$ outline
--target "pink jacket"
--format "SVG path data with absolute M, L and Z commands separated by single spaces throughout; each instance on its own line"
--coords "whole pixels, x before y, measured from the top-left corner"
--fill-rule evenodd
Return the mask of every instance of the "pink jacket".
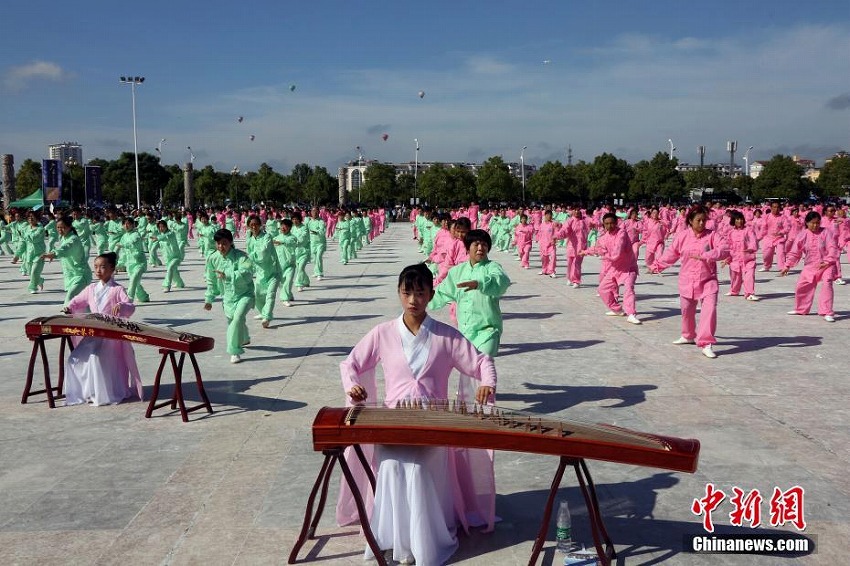
M 830 280 L 835 278 L 835 263 L 838 258 L 838 247 L 834 238 L 826 228 L 819 228 L 818 233 L 807 229 L 799 233 L 786 256 L 786 269 L 790 269 L 798 263 L 803 255 L 805 255 L 804 267 L 800 275 L 801 279 L 813 279 L 820 276 L 824 270 L 831 272 Z M 822 263 L 830 264 L 826 267 L 820 268 Z
M 714 232 L 706 229 L 698 235 L 689 227 L 676 234 L 671 246 L 667 248 L 661 258 L 656 260 L 653 270 L 661 271 L 672 265 L 681 259 L 681 264 L 678 281 L 680 296 L 692 299 L 698 299 L 718 293 L 717 268 L 717 263 L 730 257 L 729 249 L 725 241 Z
M 626 229 L 621 228 L 612 234 L 606 231 L 599 237 L 595 246 L 587 250 L 587 254 L 600 256 L 603 261 L 602 272 L 616 276 L 621 273 L 638 272 L 638 265 L 629 236 Z
M 367 390 L 367 402 L 380 402 L 375 375 L 376 366 L 381 365 L 384 378 L 384 406 L 393 407 L 399 400 L 420 398 L 449 399 L 449 378 L 453 370 L 481 381 L 481 385 L 496 387 L 496 373 L 492 358 L 479 352 L 457 329 L 428 317 L 428 322 L 431 333 L 429 355 L 418 379 L 414 376 L 406 359 L 398 329 L 398 318 L 379 324 L 358 342 L 340 366 L 342 384 L 346 393 L 356 384 Z M 490 530 L 495 523 L 495 482 L 493 474 L 492 454 L 487 451 L 456 448 L 449 450 L 450 466 L 457 474 L 453 479 L 455 510 L 465 529 L 482 519 Z M 341 526 L 357 520 L 356 506 L 346 482 L 342 482 L 337 507 L 337 521 Z M 362 493 L 372 495 L 365 474 L 356 462 L 351 469 L 360 471 L 356 478 Z M 369 496 L 367 504 L 371 507 L 372 500 Z M 351 399 L 346 395 L 347 405 Z
M 726 235 L 731 257 L 731 262 L 736 271 L 740 271 L 746 263 L 755 262 L 756 257 L 755 252 L 758 248 L 758 243 L 753 229 L 747 226 L 741 229 L 733 229 Z

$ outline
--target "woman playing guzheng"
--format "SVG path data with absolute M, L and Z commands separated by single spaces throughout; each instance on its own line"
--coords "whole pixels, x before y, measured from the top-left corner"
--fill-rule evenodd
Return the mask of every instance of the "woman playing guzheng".
M 438 447 L 376 446 L 363 446 L 376 471 L 377 481 L 370 519 L 370 525 L 379 547 L 398 562 L 431 565 L 444 564 L 458 547 L 456 527 L 484 526 L 491 531 L 495 520 L 495 488 L 492 453 L 485 450 Z M 380 324 L 361 339 L 340 367 L 343 385 L 350 403 L 379 403 L 374 369 L 380 364 L 384 375 L 384 406 L 391 407 L 408 400 L 440 400 L 448 398 L 449 378 L 454 370 L 478 380 L 480 384 L 475 393 L 475 401 L 482 403 L 492 402 L 496 386 L 496 371 L 491 357 L 478 351 L 459 331 L 428 316 L 425 308 L 434 295 L 432 273 L 423 263 L 406 267 L 399 276 L 398 291 L 403 313 L 399 318 Z M 354 499 L 343 481 L 337 508 L 337 520 L 341 525 L 353 523 L 358 519 Z M 371 493 L 363 472 L 359 481 L 361 495 Z M 373 556 L 367 547 L 366 559 Z M 361 469 L 358 463 L 351 470 Z
M 65 384 L 66 406 L 88 402 L 94 405 L 114 404 L 133 397 L 142 399 L 142 385 L 132 346 L 127 341 L 93 337 L 84 337 L 69 356 L 65 365 Z M 127 319 L 134 313 L 135 308 L 124 288 L 113 280 L 117 257 L 113 251 L 97 256 L 94 262 L 95 272 L 98 282 L 90 284 L 71 300 L 65 310 L 68 314 L 85 313 L 97 313 Z

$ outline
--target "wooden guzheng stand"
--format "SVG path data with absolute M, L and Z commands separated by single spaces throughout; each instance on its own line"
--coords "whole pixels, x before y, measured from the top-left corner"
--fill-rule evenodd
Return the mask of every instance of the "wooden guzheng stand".
M 345 447 L 353 446 L 374 490 L 375 479 L 360 447 L 364 444 L 467 447 L 554 455 L 560 458 L 528 565 L 535 565 L 546 538 L 556 494 L 567 466 L 573 466 L 588 510 L 595 547 L 601 564 L 609 566 L 616 554 L 601 517 L 595 488 L 585 460 L 591 459 L 692 473 L 696 471 L 700 445 L 698 440 L 669 437 L 637 432 L 610 425 L 556 420 L 527 413 L 514 412 L 494 407 L 469 406 L 438 401 L 426 404 L 414 402 L 395 408 L 357 406 L 349 408 L 322 408 L 316 416 L 312 427 L 314 449 L 326 455 L 309 497 L 301 532 L 289 556 L 289 564 L 298 562 L 298 553 L 308 538 L 313 538 L 325 504 L 329 482 L 334 465 L 338 463 L 354 497 L 364 535 L 379 564 L 386 563 L 371 531 L 365 505 L 343 456 Z M 314 514 L 315 498 L 321 488 L 318 508 Z
M 210 402 L 205 392 L 200 369 L 194 354 L 212 350 L 215 342 L 213 338 L 190 334 L 101 314 L 78 314 L 35 318 L 25 325 L 26 336 L 34 343 L 28 367 L 27 378 L 21 403 L 26 404 L 29 396 L 46 394 L 49 407 L 55 409 L 55 399 L 63 397 L 65 349 L 73 350 L 72 337 L 95 337 L 127 341 L 136 344 L 159 347 L 161 359 L 155 378 L 153 391 L 144 417 L 150 418 L 154 410 L 169 405 L 172 410 L 179 409 L 183 421 L 188 423 L 188 413 L 203 408 L 209 413 L 213 412 Z M 182 370 L 187 354 L 193 367 L 197 388 L 203 403 L 186 408 L 182 388 Z M 51 384 L 49 365 L 44 341 L 60 338 L 58 379 L 56 387 Z M 175 383 L 174 392 L 170 400 L 157 403 L 162 374 L 167 361 L 170 361 Z M 41 357 L 44 373 L 44 389 L 32 391 L 34 369 L 38 352 Z

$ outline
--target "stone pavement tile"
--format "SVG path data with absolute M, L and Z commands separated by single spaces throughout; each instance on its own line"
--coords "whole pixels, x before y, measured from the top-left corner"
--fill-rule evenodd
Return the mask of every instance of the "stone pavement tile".
M 128 485 L 121 489 L 104 489 L 94 485 L 88 490 L 59 488 L 44 494 L 22 513 L 14 517 L 3 528 L 10 531 L 66 531 L 123 527 L 143 508 L 151 495 L 147 490 Z
M 124 566 L 128 564 L 154 565 L 172 562 L 175 545 L 181 541 L 185 531 L 185 525 L 147 528 L 129 528 L 124 530 L 117 536 L 105 548 L 91 549 L 89 555 L 95 558 L 81 563 L 109 566 Z M 212 561 L 215 555 L 211 554 L 208 560 Z
M 196 519 L 198 513 L 202 510 L 211 490 L 211 486 L 199 485 L 193 487 L 182 485 L 165 484 L 150 494 L 146 504 L 131 521 L 127 527 L 128 530 L 141 530 L 159 529 L 164 530 L 186 528 Z
M 0 532 L 0 563 L 4 564 L 49 566 L 84 565 L 95 564 L 99 554 L 108 548 L 120 531 L 114 530 L 81 529 L 62 532 L 33 530 L 25 533 L 10 531 Z

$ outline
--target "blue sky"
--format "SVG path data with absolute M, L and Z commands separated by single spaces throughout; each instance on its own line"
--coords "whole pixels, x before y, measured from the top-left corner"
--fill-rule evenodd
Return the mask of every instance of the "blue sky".
M 850 11 L 846 0 L 798 2 L 566 1 L 288 1 L 197 2 L 150 0 L 139 3 L 92 0 L 65 3 L 31 0 L 4 4 L 0 22 L 0 153 L 14 153 L 17 167 L 27 158 L 43 159 L 48 144 L 68 140 L 81 142 L 85 158 L 113 158 L 133 148 L 130 86 L 118 84 L 119 75 L 145 75 L 147 79 L 136 91 L 139 150 L 152 152 L 163 137 L 163 162 L 184 163 L 191 145 L 197 167 L 254 169 L 264 161 L 285 174 L 300 162 L 325 166 L 333 174 L 362 147 L 364 157 L 386 161 L 413 161 L 416 137 L 422 161 L 481 161 L 495 154 L 516 162 L 524 145 L 526 162 L 564 161 L 568 144 L 575 159 L 589 160 L 606 151 L 633 162 L 667 150 L 672 138 L 680 161 L 697 162 L 697 145 L 707 146 L 707 161 L 727 161 L 726 140 L 736 139 L 741 150 L 754 145 L 749 160 L 768 159 L 777 153 L 798 154 L 819 162 L 839 149 L 850 150 Z

